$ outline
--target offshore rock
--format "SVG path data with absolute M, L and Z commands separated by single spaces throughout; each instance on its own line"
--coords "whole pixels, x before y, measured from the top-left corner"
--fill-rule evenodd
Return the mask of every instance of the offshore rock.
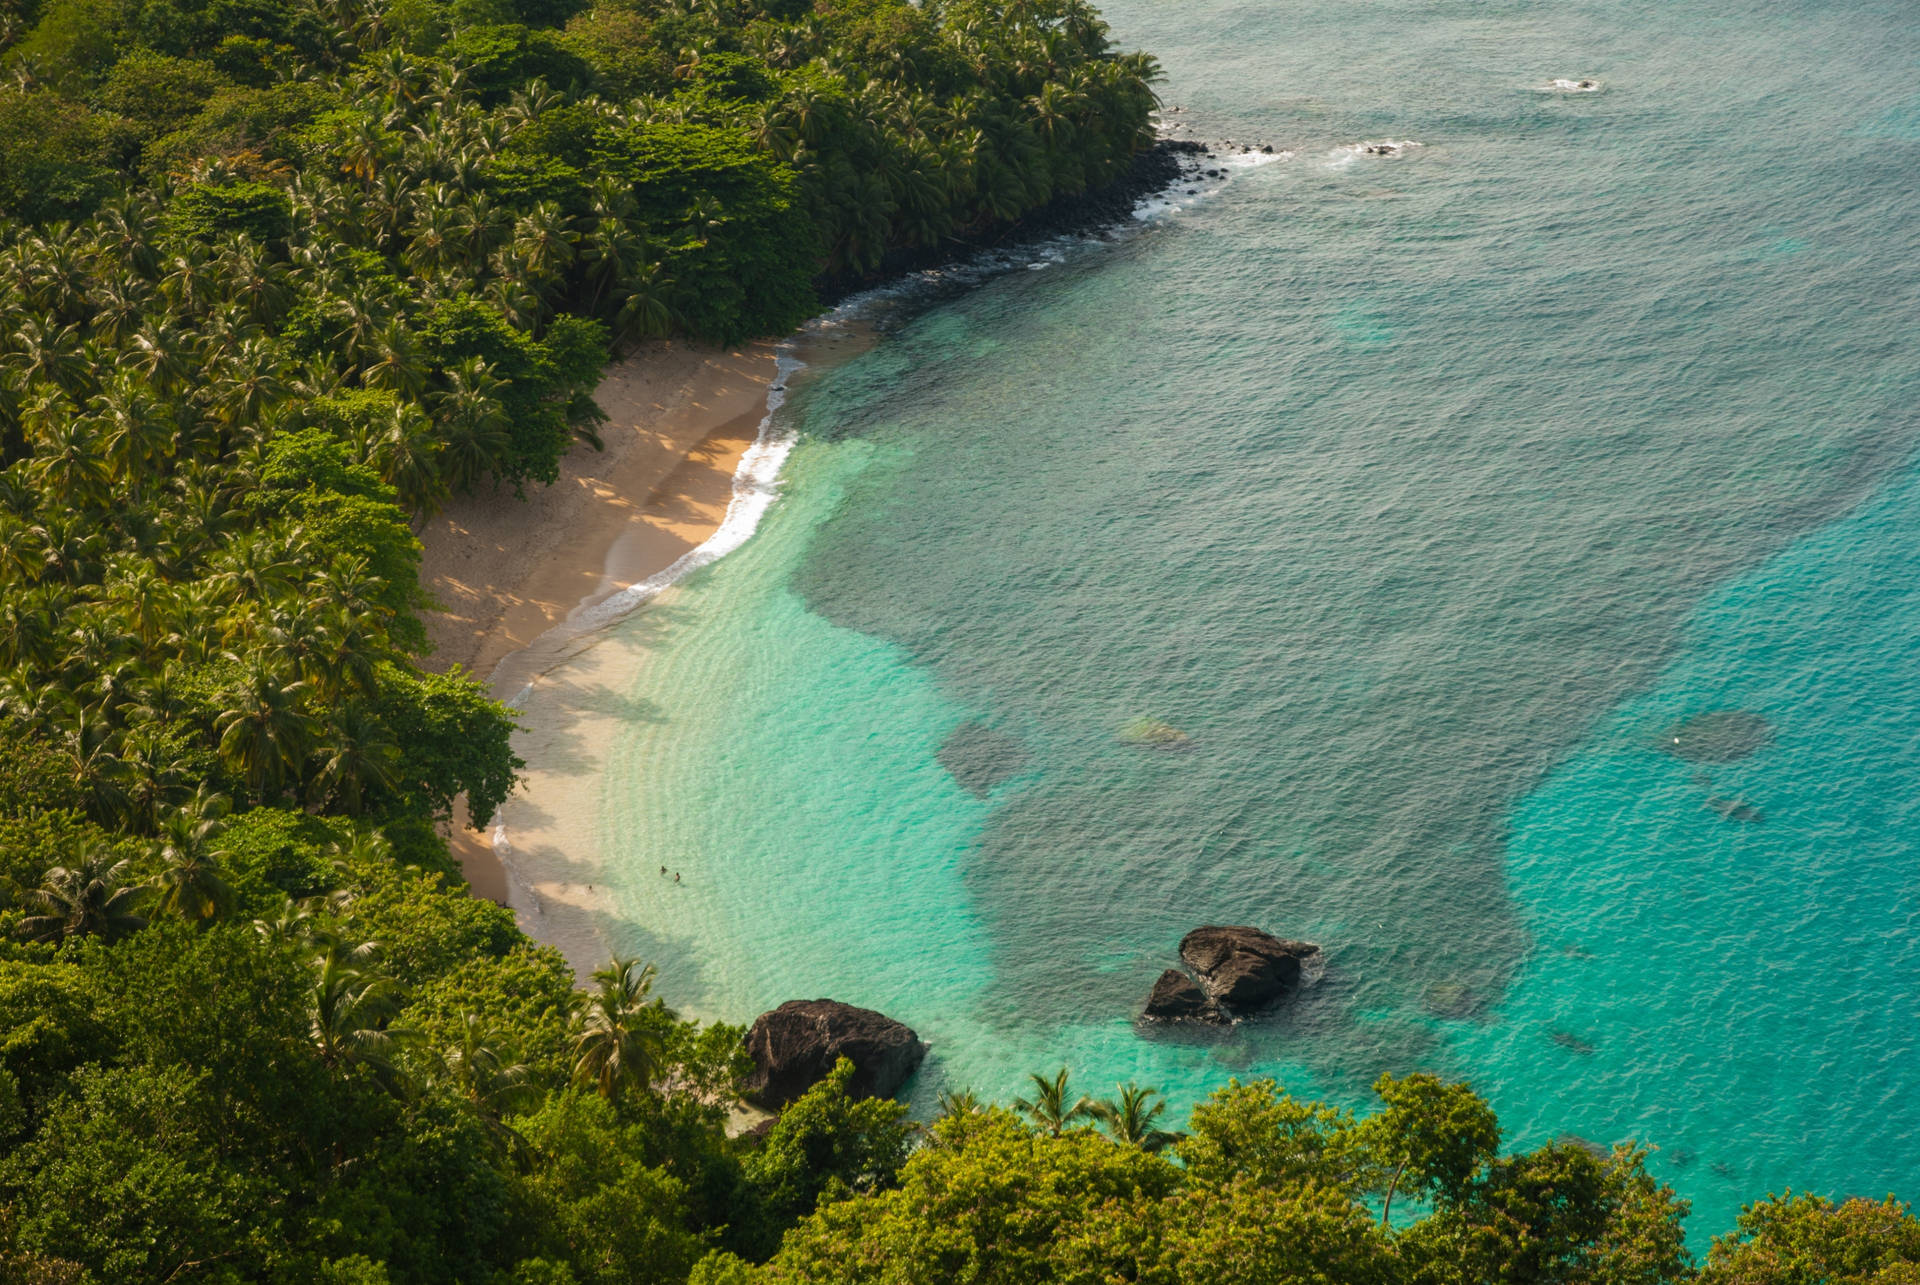
M 856 1069 L 849 1088 L 855 1097 L 892 1097 L 919 1066 L 927 1048 L 912 1029 L 880 1013 L 827 999 L 789 1001 L 756 1019 L 744 1042 L 756 1067 L 744 1084 L 743 1098 L 766 1109 L 777 1111 L 791 1103 L 831 1072 L 840 1057 L 848 1058 Z
M 1186 973 L 1178 969 L 1167 969 L 1158 979 L 1151 990 L 1143 1014 L 1145 1018 L 1172 1021 L 1186 1020 L 1220 1023 L 1228 1020 L 1204 988 Z
M 1298 991 L 1308 964 L 1318 965 L 1321 952 L 1316 944 L 1283 940 L 1250 926 L 1206 926 L 1188 933 L 1179 944 L 1180 957 L 1194 970 L 1201 988 L 1225 1010 L 1244 1012 L 1263 1007 Z

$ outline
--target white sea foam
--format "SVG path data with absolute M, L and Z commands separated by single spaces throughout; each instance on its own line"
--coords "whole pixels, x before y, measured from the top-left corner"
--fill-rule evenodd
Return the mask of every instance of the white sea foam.
M 745 545 L 777 498 L 780 472 L 795 443 L 796 433 L 777 421 L 791 377 L 806 364 L 796 356 L 797 341 L 790 339 L 777 346 L 775 376 L 768 388 L 765 413 L 753 444 L 743 453 L 733 478 L 731 496 L 721 523 L 705 541 L 656 574 L 598 600 L 584 603 L 526 647 L 502 658 L 490 677 L 496 689 L 508 676 L 521 680 L 507 704 L 521 708 L 539 676 L 572 653 L 567 645 L 619 621 L 686 576 Z M 497 829 L 493 840 L 497 847 L 505 841 L 504 829 Z
M 753 444 L 742 455 L 733 480 L 731 496 L 721 524 L 708 539 L 663 570 L 592 605 L 576 609 L 565 623 L 577 633 L 596 630 L 625 616 L 679 580 L 741 547 L 749 539 L 777 498 L 780 472 L 795 443 L 796 433 L 776 421 L 778 411 L 785 401 L 788 381 L 804 364 L 794 354 L 793 341 L 782 342 L 776 360 L 776 375 L 767 392 L 766 411 Z
M 1541 92 L 1558 93 L 1599 93 L 1602 87 L 1599 81 L 1588 79 L 1580 79 L 1556 78 L 1544 86 L 1539 87 Z
M 1194 206 L 1222 191 L 1233 178 L 1231 171 L 1252 169 L 1291 159 L 1294 154 L 1290 151 L 1262 151 L 1249 150 L 1205 155 L 1202 159 L 1185 161 L 1181 178 L 1160 192 L 1137 201 L 1133 213 L 1137 222 L 1153 222 Z
M 1360 159 L 1377 159 L 1402 157 L 1412 150 L 1422 147 L 1421 143 L 1411 140 L 1390 140 L 1367 140 L 1338 147 L 1331 152 L 1327 163 L 1330 168 L 1345 168 Z

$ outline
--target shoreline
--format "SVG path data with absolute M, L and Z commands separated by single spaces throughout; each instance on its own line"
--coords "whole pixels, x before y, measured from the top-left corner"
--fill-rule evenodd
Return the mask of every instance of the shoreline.
M 536 684 L 563 664 L 576 684 L 609 627 L 647 599 L 613 607 L 605 619 L 595 619 L 617 595 L 637 590 L 651 597 L 694 566 L 731 550 L 733 542 L 718 539 L 730 525 L 744 541 L 770 499 L 785 450 L 769 458 L 761 436 L 784 397 L 787 376 L 867 346 L 866 331 L 848 326 L 824 335 L 815 329 L 729 351 L 669 341 L 649 344 L 610 366 L 594 397 L 609 416 L 601 431 L 604 452 L 582 441 L 566 455 L 555 484 L 519 497 L 504 489 L 458 498 L 421 528 L 423 587 L 448 610 L 422 614 L 435 650 L 422 664 L 438 671 L 464 665 L 499 700 L 520 706 Z M 586 925 L 547 922 L 561 906 L 593 916 L 604 909 L 592 883 L 542 877 L 556 869 L 590 870 L 594 854 L 541 847 L 539 862 L 525 846 L 516 857 L 500 817 L 488 834 L 471 829 L 461 800 L 444 834 L 472 893 L 512 908 L 531 937 L 559 948 L 582 975 L 598 964 L 604 948 Z M 531 719 L 513 738 L 528 765 L 509 805 L 516 809 L 515 836 L 540 842 L 552 805 L 573 816 L 585 801 L 567 797 L 598 774 L 582 771 L 576 753 L 555 756 L 551 730 Z M 567 714 L 576 749 L 591 709 L 574 707 Z M 571 765 L 564 773 L 551 768 L 558 756 Z M 607 688 L 595 686 L 594 700 L 606 700 Z
M 597 779 L 596 743 L 585 733 L 611 734 L 613 720 L 594 704 L 619 699 L 610 682 L 639 661 L 600 647 L 611 625 L 695 567 L 677 565 L 719 537 L 737 500 L 758 501 L 741 532 L 702 561 L 723 556 L 748 536 L 771 499 L 783 458 L 756 460 L 756 444 L 784 397 L 785 377 L 864 350 L 874 339 L 867 327 L 843 322 L 825 329 L 815 322 L 785 338 L 723 350 L 677 341 L 654 341 L 612 364 L 593 395 L 609 418 L 600 433 L 605 451 L 578 442 L 562 461 L 557 482 L 519 496 L 503 490 L 457 498 L 421 528 L 421 584 L 445 610 L 422 614 L 435 651 L 421 663 L 439 671 L 463 664 L 499 700 L 519 708 L 537 684 L 563 666 L 568 690 L 597 679 L 590 690 L 542 695 L 566 707 L 559 719 L 525 720 L 513 740 L 528 767 L 489 835 L 469 829 L 463 800 L 457 802 L 445 838 L 473 894 L 513 908 L 528 936 L 559 948 L 582 977 L 601 962 L 604 946 L 592 921 L 611 913 L 594 879 L 599 871 L 577 822 L 598 808 L 578 790 Z M 1166 140 L 1139 156 L 1133 170 L 1107 189 L 1059 201 L 1005 230 L 1001 244 L 1122 223 L 1135 215 L 1137 203 L 1174 186 L 1208 149 L 1198 142 Z M 990 243 L 953 246 L 921 261 L 890 262 L 873 280 L 839 283 L 826 294 L 829 309 L 847 296 L 982 252 Z M 610 599 L 633 589 L 645 595 L 595 618 Z M 504 819 L 509 807 L 516 813 L 512 837 L 523 845 L 517 854 Z
M 503 489 L 456 498 L 421 529 L 421 584 L 445 610 L 422 615 L 435 649 L 422 665 L 442 672 L 460 664 L 489 686 L 496 699 L 511 697 L 493 680 L 502 662 L 568 621 L 578 611 L 664 570 L 711 537 L 723 521 L 740 461 L 758 435 L 778 369 L 775 344 L 761 342 L 730 351 L 668 342 L 649 344 L 612 365 L 594 395 L 609 418 L 600 430 L 604 452 L 581 441 L 563 458 L 558 481 L 522 497 Z M 457 806 L 446 838 L 474 894 L 511 906 L 514 902 L 506 865 L 487 836 L 468 828 L 463 802 Z

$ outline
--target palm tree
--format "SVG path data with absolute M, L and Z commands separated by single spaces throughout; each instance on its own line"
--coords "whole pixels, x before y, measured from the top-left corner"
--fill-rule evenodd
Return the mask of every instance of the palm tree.
M 590 1085 L 603 1097 L 612 1100 L 627 1088 L 647 1089 L 661 1069 L 666 1056 L 663 1003 L 647 1000 L 657 972 L 652 965 L 642 965 L 637 959 L 615 956 L 608 966 L 592 974 L 597 989 L 581 998 L 575 1019 L 573 1083 L 582 1087 Z
M 1130 1083 L 1116 1086 L 1118 1097 L 1091 1104 L 1090 1112 L 1117 1141 L 1150 1152 L 1158 1152 L 1179 1139 L 1179 1134 L 1156 1128 L 1156 1120 L 1167 1110 L 1167 1104 L 1155 1089 L 1142 1087 Z
M 411 1039 L 414 1033 L 386 1025 L 400 1007 L 398 990 L 392 982 L 364 965 L 368 944 L 351 947 L 335 943 L 314 959 L 315 978 L 309 994 L 309 1035 L 323 1064 L 332 1071 L 363 1065 L 392 1090 L 402 1086 L 395 1057 Z
M 310 784 L 309 795 L 313 802 L 330 801 L 350 816 L 359 816 L 367 790 L 384 790 L 392 784 L 400 759 L 400 752 L 384 725 L 361 700 L 347 700 L 333 711 L 321 736 L 321 763 Z
M 1057 1137 L 1093 1115 L 1093 1105 L 1085 1096 L 1069 1103 L 1068 1072 L 1063 1066 L 1052 1078 L 1031 1072 L 1029 1078 L 1034 1087 L 1032 1098 L 1015 1098 L 1013 1105 L 1016 1111 L 1027 1118 L 1032 1124 L 1050 1136 Z
M 158 910 L 195 922 L 207 922 L 230 911 L 234 894 L 219 870 L 219 853 L 211 843 L 222 830 L 229 800 L 201 786 L 193 798 L 165 818 L 156 848 L 164 867 L 155 880 Z
M 43 886 L 28 893 L 27 901 L 42 912 L 23 919 L 18 931 L 31 941 L 55 942 L 78 936 L 100 936 L 109 942 L 147 925 L 138 908 L 148 892 L 142 886 L 125 884 L 131 862 L 117 858 L 103 844 L 86 851 L 75 865 L 48 869 Z
M 462 490 L 469 489 L 504 455 L 511 442 L 508 416 L 493 392 L 504 383 L 492 375 L 482 358 L 476 357 L 447 373 L 449 389 L 437 398 L 436 411 L 446 446 L 442 457 L 450 486 Z
M 306 687 L 304 680 L 284 684 L 263 655 L 256 651 L 244 657 L 228 654 L 243 667 L 239 678 L 220 696 L 223 706 L 215 721 L 221 756 L 243 774 L 258 798 L 277 796 L 288 776 L 300 766 L 311 738 L 311 721 L 300 708 L 300 698 Z
M 436 1077 L 471 1105 L 502 1152 L 513 1153 L 525 1150 L 525 1140 L 502 1120 L 523 1107 L 539 1094 L 527 1066 L 517 1061 L 510 1047 L 496 1039 L 480 1016 L 467 1013 L 457 1042 L 442 1049 L 437 1058 Z
M 980 1113 L 984 1108 L 977 1096 L 970 1088 L 960 1090 L 944 1090 L 939 1094 L 940 1118 L 961 1117 Z

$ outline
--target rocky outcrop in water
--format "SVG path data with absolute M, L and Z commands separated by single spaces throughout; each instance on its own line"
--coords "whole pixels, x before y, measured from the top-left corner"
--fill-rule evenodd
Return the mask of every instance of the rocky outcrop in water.
M 1191 931 L 1180 943 L 1179 952 L 1209 995 L 1225 1009 L 1244 1012 L 1260 1008 L 1294 993 L 1300 987 L 1306 965 L 1320 956 L 1320 948 L 1314 944 L 1280 939 L 1249 926 L 1208 926 Z
M 1321 965 L 1321 949 L 1315 944 L 1284 940 L 1250 926 L 1206 926 L 1188 933 L 1179 944 L 1179 955 L 1192 974 L 1170 968 L 1156 981 L 1143 1016 L 1165 1020 L 1224 1021 L 1251 1014 L 1295 994 Z
M 1142 1016 L 1150 1019 L 1170 1021 L 1201 1021 L 1219 1023 L 1229 1020 L 1199 983 L 1181 969 L 1168 969 L 1158 978 L 1150 993 Z
M 856 1069 L 849 1090 L 857 1097 L 892 1097 L 919 1066 L 927 1048 L 912 1029 L 878 1012 L 826 999 L 790 1001 L 756 1019 L 745 1039 L 745 1046 L 756 1067 L 742 1088 L 745 1100 L 769 1110 L 781 1110 L 830 1073 L 841 1056 L 850 1060 Z

